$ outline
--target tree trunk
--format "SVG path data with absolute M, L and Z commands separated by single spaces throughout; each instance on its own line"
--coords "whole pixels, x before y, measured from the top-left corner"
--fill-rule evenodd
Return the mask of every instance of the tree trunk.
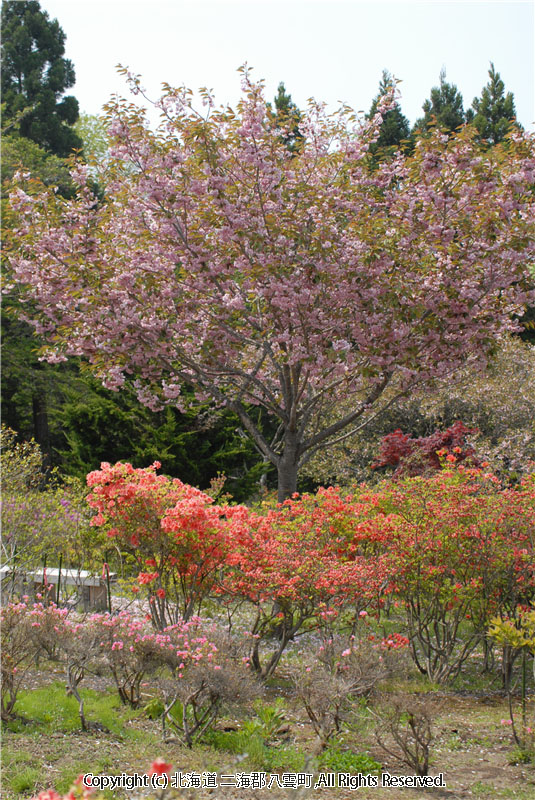
M 297 437 L 292 431 L 286 431 L 285 436 L 284 451 L 277 466 L 278 472 L 278 502 L 281 503 L 292 495 L 297 489 L 298 456 Z

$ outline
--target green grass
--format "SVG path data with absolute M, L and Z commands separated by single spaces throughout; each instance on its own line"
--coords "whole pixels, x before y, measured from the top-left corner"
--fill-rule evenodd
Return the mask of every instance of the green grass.
M 303 770 L 306 756 L 297 748 L 289 745 L 273 746 L 266 745 L 264 739 L 260 733 L 256 732 L 252 733 L 246 730 L 236 731 L 216 731 L 208 731 L 203 740 L 216 750 L 239 755 L 245 755 L 244 764 L 251 768 L 260 770 L 271 771 L 281 770 L 298 772 Z
M 469 742 L 465 740 L 464 742 L 458 734 L 452 734 L 451 737 L 444 742 L 446 749 L 452 752 L 462 751 L 468 748 Z
M 2 758 L 2 782 L 5 788 L 9 788 L 14 793 L 19 794 L 31 792 L 36 786 L 42 772 L 40 763 L 38 758 L 26 750 L 10 751 L 6 749 Z
M 103 774 L 120 772 L 118 749 L 129 751 L 143 765 L 147 759 L 146 752 L 161 752 L 161 738 L 154 732 L 140 729 L 135 724 L 142 713 L 123 706 L 114 691 L 102 692 L 82 688 L 80 693 L 84 699 L 86 719 L 103 724 L 111 733 L 95 732 L 82 733 L 77 700 L 66 695 L 64 684 L 55 683 L 37 689 L 20 692 L 15 709 L 18 718 L 5 724 L 2 753 L 2 786 L 8 798 L 27 797 L 37 793 L 43 786 L 43 756 L 54 769 L 53 787 L 60 793 L 66 793 L 80 774 L 84 772 Z M 53 750 L 44 757 L 39 743 L 44 739 L 54 745 Z M 112 793 L 104 795 L 114 800 Z
M 144 709 L 134 710 L 122 705 L 114 691 L 97 692 L 82 688 L 87 719 L 105 725 L 111 733 L 82 732 L 76 699 L 66 696 L 64 683 L 57 683 L 20 693 L 15 710 L 23 718 L 4 725 L 2 785 L 6 800 L 26 800 L 48 786 L 54 786 L 59 793 L 66 793 L 74 780 L 83 771 L 114 774 L 148 769 L 151 760 L 158 756 L 187 771 L 231 772 L 236 771 L 294 772 L 309 771 L 375 772 L 381 767 L 368 753 L 385 760 L 385 768 L 393 769 L 387 758 L 374 749 L 374 704 L 388 702 L 388 691 L 369 699 L 369 709 L 365 702 L 356 703 L 350 726 L 319 756 L 311 754 L 314 737 L 306 723 L 303 710 L 292 693 L 286 692 L 284 701 L 279 697 L 286 683 L 276 674 L 271 689 L 246 712 L 228 717 L 225 731 L 222 723 L 189 751 L 175 737 L 162 743 L 160 726 L 161 702 L 155 697 Z M 509 729 L 501 726 L 500 720 L 507 715 L 505 698 L 480 699 L 469 694 L 457 696 L 449 686 L 443 702 L 438 696 L 436 722 L 438 748 L 434 753 L 434 764 L 445 762 L 445 774 L 460 763 L 469 770 L 480 761 L 480 749 L 494 753 L 506 764 L 508 750 L 510 754 L 511 781 L 490 791 L 485 772 L 473 773 L 471 793 L 482 800 L 531 800 L 534 785 L 525 785 L 518 777 L 525 764 L 513 748 Z M 391 692 L 422 693 L 436 688 L 412 669 L 407 673 L 389 677 L 388 686 Z M 127 793 L 108 794 L 107 800 L 128 800 Z M 475 676 L 480 665 L 474 661 L 468 670 Z M 407 792 L 407 800 L 417 799 L 417 795 Z
M 33 790 L 36 786 L 41 774 L 41 770 L 37 767 L 33 767 L 26 766 L 22 770 L 18 771 L 10 777 L 9 776 L 7 781 L 10 789 L 16 793 L 25 793 Z
M 37 766 L 37 761 L 32 754 L 25 750 L 21 750 L 14 752 L 5 754 L 3 758 L 3 767 L 4 769 L 26 763 L 31 763 L 35 760 Z
M 286 723 L 286 704 L 280 696 L 273 704 L 266 704 L 259 700 L 254 704 L 255 716 L 243 722 L 240 730 L 225 731 L 217 730 L 207 731 L 203 740 L 216 750 L 245 756 L 245 762 L 250 768 L 272 772 L 279 770 L 299 772 L 303 770 L 305 762 L 305 753 L 293 746 L 277 742 L 277 736 Z
M 28 732 L 30 724 L 40 734 L 44 735 L 58 732 L 69 733 L 81 730 L 81 723 L 79 715 L 78 703 L 74 697 L 67 696 L 64 685 L 59 682 L 34 690 L 20 692 L 15 709 L 20 718 L 5 724 L 13 732 Z M 114 692 L 98 692 L 88 689 L 81 689 L 80 693 L 84 701 L 84 712 L 87 720 L 101 723 L 111 732 L 118 736 L 136 739 L 139 735 L 138 731 L 125 727 L 125 722 L 136 717 L 139 712 L 124 707 Z
M 470 791 L 473 797 L 483 800 L 532 800 L 533 796 L 533 786 L 518 786 L 510 788 L 496 788 L 493 784 L 488 784 L 482 781 L 478 781 L 470 787 Z

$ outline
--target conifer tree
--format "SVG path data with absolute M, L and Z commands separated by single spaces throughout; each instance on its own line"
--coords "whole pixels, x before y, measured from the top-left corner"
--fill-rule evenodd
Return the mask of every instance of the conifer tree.
M 489 72 L 489 81 L 482 91 L 480 98 L 474 98 L 471 109 L 467 112 L 467 121 L 472 122 L 479 132 L 481 138 L 494 145 L 503 140 L 516 123 L 516 118 L 513 92 L 505 93 L 504 83 L 491 61 Z
M 395 102 L 391 109 L 384 113 L 379 135 L 377 140 L 370 149 L 374 155 L 380 153 L 390 153 L 397 149 L 404 144 L 408 144 L 410 133 L 409 121 L 402 113 L 399 103 Z M 367 118 L 372 120 L 376 113 L 381 100 L 395 88 L 395 79 L 387 70 L 383 70 L 382 76 L 379 86 L 379 92 L 373 101 Z
M 432 87 L 430 98 L 423 103 L 424 116 L 416 121 L 413 132 L 420 135 L 426 134 L 429 125 L 434 122 L 439 128 L 449 133 L 453 132 L 466 122 L 462 96 L 458 90 L 457 86 L 446 81 L 446 71 L 442 68 L 439 79 L 439 86 Z
M 20 135 L 32 140 L 54 154 L 63 157 L 70 155 L 73 149 L 80 148 L 82 143 L 71 126 L 75 123 L 78 117 L 78 101 L 72 96 L 61 97 L 75 82 L 75 74 L 72 62 L 64 57 L 66 37 L 57 20 L 50 20 L 47 12 L 41 10 L 38 0 L 6 0 L 2 5 L 1 17 L 3 38 L 1 62 L 2 71 L 1 84 L 4 107 L 4 122 L 10 121 L 19 128 Z
M 301 118 L 300 110 L 292 100 L 291 96 L 286 90 L 284 82 L 280 82 L 278 88 L 277 94 L 274 99 L 275 110 L 275 125 L 283 131 L 281 135 L 282 140 L 291 152 L 296 152 L 303 137 L 299 130 L 299 125 Z

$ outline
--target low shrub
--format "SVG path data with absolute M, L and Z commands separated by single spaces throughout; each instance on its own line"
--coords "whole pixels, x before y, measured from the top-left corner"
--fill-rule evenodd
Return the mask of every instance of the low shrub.
M 356 753 L 350 750 L 345 750 L 334 744 L 330 744 L 320 755 L 318 759 L 318 766 L 324 771 L 344 772 L 368 774 L 380 773 L 382 765 L 370 756 L 362 753 Z
M 331 737 L 340 731 L 353 711 L 356 700 L 369 694 L 386 673 L 384 667 L 380 650 L 367 642 L 356 642 L 353 637 L 348 641 L 338 637 L 326 641 L 317 653 L 315 658 L 304 665 L 293 669 L 292 676 L 296 692 L 303 705 L 318 739 L 318 747 L 319 753 L 326 748 Z
M 430 750 L 434 737 L 432 722 L 436 715 L 437 709 L 435 704 L 431 704 L 426 697 L 394 695 L 389 695 L 384 697 L 375 710 L 377 721 L 375 732 L 375 737 L 380 747 L 388 754 L 414 771 L 417 775 L 424 776 L 428 775 Z

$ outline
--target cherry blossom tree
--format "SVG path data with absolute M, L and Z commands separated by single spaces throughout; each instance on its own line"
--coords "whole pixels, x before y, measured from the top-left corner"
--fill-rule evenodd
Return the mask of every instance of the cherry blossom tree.
M 489 152 L 481 152 L 473 131 L 467 127 L 449 138 L 437 131 L 419 142 L 412 156 L 400 154 L 385 163 L 373 164 L 368 154 L 392 97 L 384 97 L 371 121 L 359 120 L 347 107 L 330 114 L 322 104 L 312 102 L 300 120 L 300 145 L 290 152 L 264 100 L 262 83 L 254 83 L 246 69 L 243 75 L 243 97 L 236 110 L 215 107 L 211 94 L 203 92 L 204 113 L 196 112 L 191 92 L 166 86 L 160 102 L 161 124 L 151 131 L 144 108 L 120 99 L 107 106 L 112 148 L 106 169 L 104 202 L 93 195 L 86 168 L 77 165 L 72 174 L 79 191 L 71 201 L 49 191 L 37 192 L 21 176 L 11 199 L 14 226 L 5 248 L 14 280 L 32 301 L 36 329 L 50 344 L 45 357 L 58 360 L 71 353 L 84 357 L 106 386 L 119 390 L 131 381 L 141 402 L 153 408 L 182 403 L 181 386 L 191 385 L 199 397 L 232 410 L 265 459 L 277 467 L 280 501 L 296 490 L 298 470 L 318 451 L 365 426 L 389 403 L 433 377 L 444 377 L 469 360 L 484 366 L 495 341 L 530 297 L 529 265 L 534 253 L 533 221 L 534 137 L 516 132 Z M 258 424 L 254 406 L 262 406 L 276 423 L 269 438 Z M 130 77 L 134 93 L 143 93 L 138 78 Z

